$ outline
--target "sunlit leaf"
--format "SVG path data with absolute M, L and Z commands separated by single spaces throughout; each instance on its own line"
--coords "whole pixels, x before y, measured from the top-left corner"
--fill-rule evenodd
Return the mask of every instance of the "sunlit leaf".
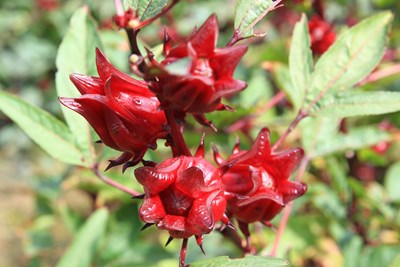
M 253 28 L 268 12 L 276 8 L 280 4 L 281 0 L 237 0 L 235 18 L 234 24 L 235 30 L 240 37 L 243 38 L 254 36 Z
M 383 91 L 375 92 L 357 92 L 351 92 L 341 93 L 334 95 L 330 95 L 322 99 L 319 104 L 320 108 L 315 112 L 319 115 L 342 118 L 347 117 L 365 115 L 376 115 L 389 113 L 399 111 L 400 109 L 400 92 L 387 92 Z
M 13 95 L 1 90 L 0 93 L 0 110 L 9 117 L 24 130 L 27 135 L 49 154 L 53 157 L 61 161 L 71 164 L 80 165 L 84 166 L 83 156 L 74 143 L 74 140 L 70 131 L 65 124 L 49 113 L 24 101 Z
M 70 74 L 75 73 L 92 75 L 96 74 L 95 65 L 95 48 L 100 46 L 100 41 L 98 37 L 94 20 L 89 16 L 87 6 L 77 10 L 72 17 L 70 23 L 69 28 L 60 46 L 57 54 L 56 65 L 58 70 L 56 74 L 56 82 L 57 92 L 59 96 L 68 97 L 77 97 L 80 95 L 78 91 L 69 79 Z M 63 106 L 62 110 L 67 123 L 75 139 L 76 144 L 83 153 L 88 166 L 90 165 L 93 160 L 90 153 L 92 144 L 89 125 L 84 118 L 75 112 Z
M 293 35 L 290 48 L 289 61 L 289 67 L 291 82 L 294 90 L 292 91 L 296 94 L 292 97 L 295 110 L 297 111 L 300 109 L 311 80 L 311 74 L 313 66 L 313 62 L 312 55 L 310 47 L 310 41 L 308 28 L 307 23 L 307 18 L 303 13 L 301 20 L 296 24 Z
M 380 61 L 383 55 L 390 23 L 393 16 L 390 12 L 381 12 L 362 21 L 350 29 L 344 32 L 326 52 L 321 57 L 315 65 L 315 70 L 312 75 L 312 80 L 306 98 L 306 103 L 310 109 L 318 109 L 320 105 L 314 105 L 319 99 L 328 93 L 332 94 L 340 90 L 344 90 L 349 88 L 368 75 L 377 65 Z

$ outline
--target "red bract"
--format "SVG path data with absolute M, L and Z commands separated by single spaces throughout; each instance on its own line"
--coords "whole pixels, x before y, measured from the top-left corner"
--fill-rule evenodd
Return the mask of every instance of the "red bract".
M 144 201 L 140 208 L 139 213 L 141 219 L 148 224 L 155 224 L 159 229 L 168 230 L 171 238 L 186 238 L 196 235 L 199 246 L 201 246 L 202 235 L 211 232 L 216 222 L 220 220 L 226 224 L 230 222 L 224 214 L 226 206 L 226 200 L 224 194 L 223 186 L 219 170 L 213 166 L 203 158 L 203 150 L 202 145 L 194 157 L 190 156 L 182 156 L 168 159 L 154 167 L 145 166 L 135 170 L 135 175 L 138 181 L 144 186 L 145 194 Z
M 320 17 L 316 15 L 310 19 L 308 24 L 311 41 L 311 48 L 314 54 L 321 55 L 332 45 L 336 38 L 336 34 L 333 30 L 333 27 L 327 22 Z
M 221 97 L 230 96 L 246 87 L 246 83 L 232 77 L 235 69 L 240 60 L 247 50 L 247 47 L 242 45 L 222 48 L 216 48 L 218 33 L 218 24 L 216 16 L 212 14 L 197 32 L 196 30 L 189 40 L 171 49 L 168 36 L 164 45 L 165 60 L 160 63 L 153 61 L 152 73 L 157 77 L 158 82 L 153 84 L 150 88 L 155 92 L 164 108 L 168 108 L 183 114 L 188 112 L 201 117 L 203 113 L 227 108 L 221 102 Z M 174 66 L 179 66 L 184 63 L 188 65 L 183 67 L 183 73 L 178 73 L 172 70 Z
M 215 149 L 215 158 L 219 165 L 233 165 L 222 177 L 226 192 L 233 194 L 228 200 L 228 209 L 229 215 L 233 216 L 238 220 L 240 227 L 245 234 L 248 234 L 247 224 L 259 221 L 268 225 L 270 220 L 278 214 L 288 202 L 301 196 L 305 193 L 307 188 L 305 184 L 298 182 L 293 182 L 288 180 L 300 161 L 303 155 L 303 150 L 299 148 L 277 152 L 272 152 L 270 147 L 269 130 L 264 127 L 260 132 L 255 142 L 249 151 L 240 151 L 238 142 L 234 149 L 233 153 L 225 163 Z
M 151 93 L 144 82 L 136 80 L 129 76 L 117 70 L 105 57 L 97 48 L 96 53 L 96 58 L 97 70 L 100 77 L 93 77 L 76 74 L 72 74 L 70 78 L 82 95 L 80 98 L 72 98 L 60 97 L 60 102 L 67 107 L 79 113 L 89 122 L 101 139 L 104 144 L 114 149 L 124 152 L 118 159 L 111 161 L 109 167 L 125 163 L 124 168 L 137 164 L 142 158 L 148 148 L 156 149 L 156 139 L 165 137 L 167 133 L 164 126 L 166 120 L 163 112 L 159 110 L 159 102 L 152 92 Z

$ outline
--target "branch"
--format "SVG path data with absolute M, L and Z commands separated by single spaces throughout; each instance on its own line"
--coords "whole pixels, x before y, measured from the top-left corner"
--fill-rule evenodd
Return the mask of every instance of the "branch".
M 141 194 L 129 188 L 128 188 L 121 184 L 109 178 L 101 173 L 100 172 L 98 166 L 98 164 L 95 164 L 91 169 L 95 175 L 99 178 L 104 182 L 109 185 L 115 188 L 132 196 L 140 196 Z

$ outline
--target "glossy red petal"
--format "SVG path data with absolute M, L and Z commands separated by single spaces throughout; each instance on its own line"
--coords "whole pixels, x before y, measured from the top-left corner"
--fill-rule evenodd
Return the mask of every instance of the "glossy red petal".
M 105 103 L 105 98 L 98 95 L 84 95 L 79 98 L 75 99 L 72 98 L 60 97 L 59 100 L 63 105 L 77 112 L 83 116 L 89 123 L 94 129 L 104 144 L 118 150 L 121 150 L 114 141 L 110 135 L 108 131 L 107 123 L 103 115 L 104 113 L 109 111 Z
M 279 189 L 283 196 L 284 203 L 287 203 L 303 195 L 304 195 L 307 190 L 307 185 L 303 183 L 297 182 L 287 181 L 286 183 L 282 185 Z
M 148 197 L 147 196 L 144 200 L 139 210 L 139 215 L 141 220 L 147 223 L 157 223 L 165 217 L 166 215 L 163 205 L 159 196 L 154 196 L 150 198 Z
M 200 28 L 197 32 L 190 40 L 191 44 L 192 44 L 194 49 L 197 53 L 199 57 L 206 57 L 212 55 L 215 47 L 217 43 L 218 33 L 218 23 L 217 18 L 215 14 L 212 14 Z
M 254 202 L 261 200 L 269 200 L 278 203 L 278 204 L 283 206 L 284 204 L 283 198 L 281 194 L 277 192 L 275 192 L 271 190 L 261 190 L 260 192 L 256 192 L 258 193 L 252 195 L 247 199 L 242 200 L 238 202 L 238 205 L 241 206 L 245 206 L 253 203 Z
M 128 151 L 141 154 L 147 149 L 147 144 L 146 140 L 143 140 L 143 136 L 140 132 L 141 126 L 133 124 L 129 121 L 124 120 L 120 117 L 115 113 L 115 112 L 112 111 L 104 113 L 104 117 L 107 123 L 108 130 L 111 136 L 114 141 L 119 147 L 121 151 Z
M 215 223 L 211 209 L 211 202 L 206 200 L 208 199 L 206 198 L 197 198 L 193 203 L 192 207 L 189 213 L 187 221 L 192 227 L 198 231 L 196 234 L 198 235 L 208 233 L 213 229 Z
M 186 218 L 182 216 L 170 215 L 166 214 L 163 218 L 157 225 L 160 229 L 165 230 L 173 231 L 184 232 L 187 230 L 186 225 Z M 176 237 L 177 236 L 171 235 L 172 237 Z M 192 233 L 189 235 L 193 235 Z
M 171 170 L 161 170 L 155 167 L 141 167 L 135 170 L 135 176 L 139 182 L 143 185 L 147 193 L 151 195 L 156 195 L 167 188 L 175 181 L 176 177 L 175 169 L 180 165 L 179 160 L 173 162 L 171 166 Z
M 263 128 L 259 133 L 251 149 L 246 153 L 241 155 L 238 159 L 239 162 L 248 162 L 255 166 L 259 166 L 263 164 L 264 160 L 268 160 L 271 154 L 270 141 L 270 133 L 268 129 L 267 128 Z
M 139 81 L 120 71 L 110 63 L 103 53 L 97 48 L 96 49 L 96 64 L 98 73 L 102 81 L 105 82 L 113 75 L 119 76 L 120 78 L 124 80 L 128 83 L 130 83 L 140 87 L 148 87 L 141 81 Z
M 227 97 L 231 96 L 244 89 L 248 86 L 247 85 L 244 81 L 232 79 L 233 78 L 223 78 L 225 79 L 220 79 L 216 81 L 215 81 L 214 85 L 215 89 L 215 92 L 210 100 L 210 102 L 212 102 L 222 97 Z
M 163 111 L 159 109 L 160 103 L 153 93 L 152 93 L 146 88 L 138 87 L 132 84 L 128 84 L 117 76 L 112 75 L 105 85 L 105 91 L 116 112 L 128 119 L 147 127 L 150 133 L 154 133 L 154 131 L 160 131 L 161 126 L 167 122 Z
M 234 46 L 216 49 L 213 57 L 209 61 L 210 65 L 215 72 L 218 78 L 227 77 L 232 77 L 233 74 L 242 57 L 247 51 L 248 47 L 244 45 L 237 45 L 239 46 Z
M 215 185 L 214 186 L 206 185 L 203 172 L 200 168 L 194 166 L 185 170 L 180 174 L 178 176 L 176 183 L 176 187 L 188 195 L 193 198 L 198 198 L 205 194 L 205 193 L 213 191 L 219 189 L 219 187 Z
M 279 179 L 285 180 L 289 179 L 292 174 L 299 164 L 304 154 L 303 149 L 299 148 L 295 148 L 293 149 L 287 150 L 271 155 L 271 160 L 272 158 L 271 164 L 268 168 L 273 176 Z
M 70 79 L 82 95 L 87 94 L 95 94 L 104 95 L 104 84 L 100 78 L 96 77 L 88 76 L 77 74 L 73 74 L 69 75 Z

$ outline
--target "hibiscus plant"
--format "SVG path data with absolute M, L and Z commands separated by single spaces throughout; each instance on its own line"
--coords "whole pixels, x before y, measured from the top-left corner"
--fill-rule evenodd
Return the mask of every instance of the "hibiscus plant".
M 57 53 L 55 82 L 64 120 L 5 91 L 0 91 L 0 109 L 26 132 L 36 143 L 57 160 L 75 166 L 60 187 L 64 186 L 71 177 L 80 177 L 74 186 L 81 189 L 94 199 L 94 207 L 86 219 L 79 222 L 69 209 L 60 212 L 73 237 L 56 261 L 58 266 L 170 266 L 169 258 L 173 266 L 285 266 L 289 263 L 298 266 L 328 266 L 317 256 L 307 264 L 307 257 L 298 257 L 298 253 L 310 254 L 311 245 L 298 245 L 301 235 L 321 235 L 324 230 L 343 246 L 345 263 L 351 261 L 351 248 L 359 254 L 365 253 L 360 247 L 372 245 L 370 226 L 359 218 L 364 211 L 375 212 L 366 199 L 362 169 L 368 166 L 359 158 L 367 154 L 385 161 L 386 166 L 400 157 L 387 157 L 386 152 L 399 143 L 398 121 L 400 108 L 399 89 L 387 90 L 373 85 L 399 72 L 396 53 L 388 39 L 394 15 L 388 11 L 373 12 L 370 16 L 353 17 L 329 11 L 328 7 L 337 8 L 336 1 L 235 0 L 227 1 L 110 0 L 113 16 L 108 25 L 99 23 L 99 14 L 93 14 L 93 4 L 85 5 L 74 12 Z M 385 177 L 385 189 L 374 176 L 381 192 L 388 192 L 388 205 L 376 208 L 395 222 L 395 206 L 399 199 L 390 187 L 399 188 L 399 182 L 394 180 Z M 397 250 L 386 252 L 385 264 L 397 264 L 400 258 Z M 399 225 L 383 227 L 378 221 L 374 226 L 389 231 L 399 229 Z M 372 114 L 376 123 L 362 121 Z M 362 266 L 358 257 L 351 266 Z M 165 249 L 158 243 L 159 238 L 165 243 Z M 198 248 L 188 243 L 193 239 Z M 293 246 L 295 256 L 289 255 Z

